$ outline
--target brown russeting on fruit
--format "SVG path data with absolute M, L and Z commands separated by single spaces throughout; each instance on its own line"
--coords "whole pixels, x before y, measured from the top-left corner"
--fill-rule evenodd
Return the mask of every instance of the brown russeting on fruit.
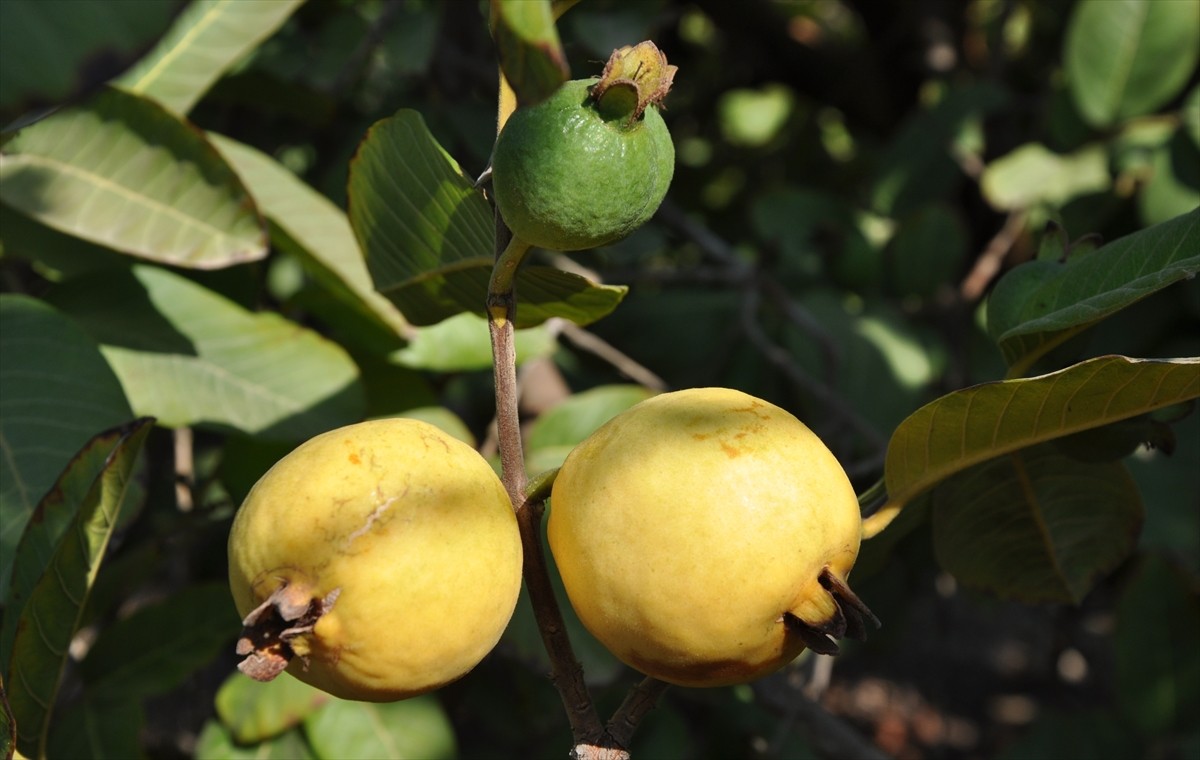
M 274 591 L 265 601 L 249 613 L 243 621 L 243 632 L 236 645 L 236 653 L 246 658 L 237 665 L 239 670 L 258 681 L 271 681 L 285 669 L 295 654 L 290 642 L 295 637 L 312 631 L 320 617 L 331 610 L 341 590 L 336 588 L 322 599 L 311 598 L 302 588 L 285 584 Z

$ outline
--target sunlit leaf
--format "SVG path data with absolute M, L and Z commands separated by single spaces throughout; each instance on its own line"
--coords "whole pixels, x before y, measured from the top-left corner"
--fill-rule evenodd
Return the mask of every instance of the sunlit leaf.
M 1135 544 L 1144 513 L 1136 485 L 1121 462 L 1083 463 L 1062 454 L 1052 447 L 1035 446 L 997 458 L 957 473 L 938 485 L 933 494 L 933 545 L 940 564 L 964 584 L 1027 602 L 1080 602 L 1098 577 L 1124 560 Z
M 97 339 L 137 412 L 155 416 L 163 426 L 213 425 L 274 439 L 297 440 L 361 419 L 364 402 L 357 367 L 342 348 L 314 332 L 270 312 L 250 313 L 223 297 L 179 275 L 155 267 L 138 266 L 128 270 L 108 271 L 69 280 L 49 295 L 49 300 L 71 315 Z
M 490 24 L 502 71 L 516 95 L 519 104 L 523 106 L 534 105 L 549 97 L 570 75 L 569 67 L 557 32 L 551 0 L 491 0 Z
M 251 199 L 235 173 L 199 132 L 153 102 L 116 89 L 106 89 L 79 106 L 63 109 L 21 131 L 0 150 L 0 200 L 36 220 L 58 230 L 119 251 L 168 264 L 198 268 L 216 268 L 263 257 L 267 251 L 266 231 Z
M 1051 348 L 1087 327 L 1174 282 L 1194 276 L 1200 271 L 1200 208 L 1188 214 L 1126 236 L 1084 255 L 1073 257 L 1061 265 L 1042 261 L 1031 262 L 1011 270 L 995 287 L 993 298 L 1005 302 L 1004 314 L 995 316 L 989 303 L 989 329 L 1011 367 L 1025 368 Z M 1009 279 L 1020 282 L 1018 295 L 1001 294 Z M 1044 271 L 1032 279 L 1020 270 L 1032 267 Z
M 1107 191 L 1111 184 L 1107 153 L 1103 146 L 1097 145 L 1086 147 L 1068 155 L 1057 154 L 1036 143 L 1028 143 L 989 163 L 982 174 L 980 187 L 985 197 L 993 207 L 1003 210 L 1021 209 L 1044 204 L 1055 208 L 1060 207 L 1077 197 Z
M 434 696 L 427 695 L 392 703 L 372 703 L 332 700 L 304 719 L 305 734 L 319 757 L 329 760 L 348 757 L 384 757 L 396 760 L 437 760 L 453 758 L 456 754 L 456 741 L 453 729 L 441 705 Z
M 195 753 L 196 760 L 310 760 L 317 758 L 301 730 L 297 727 L 259 743 L 246 744 L 238 741 L 217 721 L 211 719 L 203 728 L 196 744 Z
M 1176 95 L 1193 74 L 1200 54 L 1200 4 L 1192 2 L 1160 2 L 1156 0 L 1108 0 L 1104 2 L 1081 2 L 1076 4 L 1067 28 L 1064 52 L 1065 72 L 1076 106 L 1087 121 L 1094 127 L 1106 127 L 1121 119 L 1150 113 Z
M 26 756 L 41 757 L 45 751 L 51 711 L 69 655 L 68 647 L 76 631 L 127 490 L 135 461 L 152 426 L 149 420 L 142 419 L 126 427 L 112 449 L 105 469 L 97 478 L 21 612 L 14 640 L 8 672 L 9 698 L 18 729 L 18 747 Z
M 135 61 L 166 30 L 183 4 L 183 0 L 146 3 L 123 0 L 3 0 L 0 4 L 0 47 L 7 63 L 0 67 L 0 122 L 6 122 L 24 110 L 60 104 L 90 94 Z
M 902 505 L 929 487 L 966 468 L 1031 445 L 1200 397 L 1200 359 L 1147 360 L 1104 355 L 1043 376 L 986 383 L 950 393 L 918 409 L 897 427 L 889 443 L 885 463 L 885 477 L 890 505 Z
M 368 315 L 397 335 L 405 335 L 410 327 L 393 304 L 376 292 L 358 244 L 345 213 L 275 160 L 253 148 L 223 136 L 210 133 L 208 137 L 245 183 L 262 212 L 272 223 L 271 238 L 275 245 L 298 256 L 309 272 L 345 304 Z
M 217 714 L 236 742 L 243 745 L 252 745 L 279 736 L 289 729 L 301 724 L 307 715 L 334 697 L 289 675 L 285 675 L 266 682 L 259 682 L 239 672 L 233 672 L 218 690 L 215 702 Z
M 349 220 L 364 253 L 376 288 L 399 308 L 413 324 L 430 325 L 465 311 L 485 315 L 487 285 L 494 259 L 494 219 L 486 201 L 428 131 L 419 113 L 405 110 L 375 124 L 366 135 L 351 166 L 349 185 Z M 583 277 L 550 267 L 525 267 L 517 277 L 517 327 L 533 327 L 556 315 L 584 325 L 609 313 L 623 298 L 626 288 L 595 284 Z
M 305 0 L 273 0 L 269 2 L 243 2 L 239 0 L 193 0 L 149 54 L 113 83 L 120 87 L 155 100 L 174 113 L 185 115 L 220 76 L 276 31 Z
M 27 519 L 71 459 L 97 432 L 127 422 L 134 416 L 118 380 L 100 352 L 98 345 L 74 322 L 45 303 L 22 295 L 4 294 L 0 296 L 0 353 L 4 358 L 0 365 L 0 447 L 4 452 L 0 466 L 0 603 L 8 598 L 13 559 Z M 47 543 L 47 553 L 53 548 L 53 539 Z
M 536 473 L 560 466 L 568 453 L 578 444 L 611 418 L 653 395 L 653 391 L 638 385 L 610 385 L 596 387 L 573 395 L 539 415 L 530 426 L 526 439 L 526 448 L 529 470 Z
M 488 326 L 485 318 L 469 313 L 463 313 L 433 325 L 417 329 L 409 344 L 392 355 L 391 359 L 404 366 L 443 372 L 486 369 L 491 367 L 493 360 Z M 551 354 L 556 344 L 554 337 L 544 326 L 515 331 L 517 361 L 519 365 L 529 358 Z

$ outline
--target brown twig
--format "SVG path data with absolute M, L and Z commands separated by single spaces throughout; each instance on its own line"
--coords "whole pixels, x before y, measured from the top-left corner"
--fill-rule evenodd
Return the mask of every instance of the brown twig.
M 658 391 L 665 391 L 668 387 L 667 383 L 659 376 L 598 336 L 570 322 L 564 320 L 559 325 L 559 332 L 577 347 L 594 355 L 610 364 L 623 375 L 648 388 Z
M 965 302 L 972 303 L 981 297 L 989 284 L 1000 270 L 1006 257 L 1025 227 L 1026 215 L 1025 211 L 1013 211 L 1006 218 L 1000 229 L 987 244 L 977 259 L 971 270 L 961 283 L 959 289 L 960 296 Z

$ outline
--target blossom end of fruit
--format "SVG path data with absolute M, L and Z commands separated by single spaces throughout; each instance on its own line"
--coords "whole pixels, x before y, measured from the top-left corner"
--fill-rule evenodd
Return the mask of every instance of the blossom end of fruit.
M 607 62 L 599 80 L 592 88 L 592 95 L 601 111 L 608 118 L 629 114 L 627 123 L 631 124 L 639 119 L 647 107 L 652 104 L 660 107 L 671 87 L 678 67 L 667 63 L 666 55 L 651 41 L 644 41 L 636 45 L 617 48 Z
M 254 679 L 263 682 L 272 680 L 287 668 L 292 659 L 298 655 L 306 662 L 307 647 L 300 644 L 296 639 L 312 632 L 318 620 L 332 609 L 342 589 L 335 589 L 322 598 L 313 598 L 303 585 L 284 582 L 244 618 L 242 633 L 237 642 L 235 652 L 244 658 L 237 666 L 240 671 Z

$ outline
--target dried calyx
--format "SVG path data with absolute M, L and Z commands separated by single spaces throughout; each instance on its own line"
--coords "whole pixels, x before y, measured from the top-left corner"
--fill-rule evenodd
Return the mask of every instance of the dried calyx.
M 300 655 L 303 661 L 307 649 L 293 645 L 296 638 L 311 632 L 319 619 L 333 608 L 340 591 L 335 589 L 323 598 L 314 598 L 303 586 L 284 583 L 261 604 L 249 613 L 243 621 L 243 632 L 236 645 L 237 654 L 246 658 L 236 666 L 242 672 L 258 681 L 270 681 L 284 671 L 293 657 Z
M 659 106 L 671 88 L 677 67 L 668 63 L 665 55 L 652 41 L 644 41 L 634 46 L 627 46 L 614 50 L 603 71 L 599 80 L 591 89 L 591 94 L 602 117 L 607 121 L 623 118 L 626 125 L 631 125 L 641 117 L 647 107 L 652 104 Z
M 876 629 L 881 625 L 879 620 L 843 580 L 838 577 L 827 566 L 818 577 L 819 584 L 833 598 L 833 615 L 825 620 L 809 622 L 789 612 L 784 614 L 784 622 L 800 639 L 808 649 L 820 654 L 834 655 L 840 651 L 836 640 L 846 638 L 862 641 L 866 639 L 866 623 L 870 621 Z

